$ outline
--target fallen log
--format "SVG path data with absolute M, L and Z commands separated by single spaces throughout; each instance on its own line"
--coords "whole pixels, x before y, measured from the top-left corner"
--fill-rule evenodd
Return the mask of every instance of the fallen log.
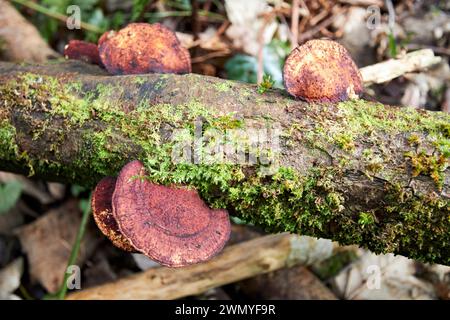
M 184 184 L 196 187 L 209 206 L 229 209 L 230 213 L 273 232 L 285 231 L 336 240 L 342 244 L 357 244 L 378 253 L 392 252 L 423 261 L 450 264 L 450 171 L 448 167 L 450 151 L 450 115 L 388 106 L 373 102 L 357 100 L 336 104 L 309 104 L 289 98 L 283 91 L 272 90 L 260 95 L 257 86 L 197 75 L 162 75 L 108 76 L 101 69 L 77 62 L 67 62 L 45 65 L 19 65 L 0 63 L 0 169 L 47 179 L 93 186 L 103 176 L 114 175 L 130 160 L 139 159 L 147 166 L 150 180 L 165 184 Z

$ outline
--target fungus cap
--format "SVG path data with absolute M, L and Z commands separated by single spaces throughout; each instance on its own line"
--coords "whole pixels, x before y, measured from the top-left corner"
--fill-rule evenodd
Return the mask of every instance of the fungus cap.
M 115 35 L 115 31 L 113 30 L 109 30 L 105 32 L 99 37 L 99 38 L 97 42 L 98 46 L 99 46 L 106 41 L 106 40 Z
M 163 265 L 173 267 L 179 267 L 207 260 L 222 250 L 230 234 L 230 221 L 226 210 L 213 210 L 206 206 L 195 190 L 170 187 L 153 184 L 146 179 L 146 174 L 143 164 L 138 161 L 133 161 L 123 167 L 117 179 L 116 186 L 113 196 L 113 213 L 121 232 L 132 244 L 137 250 Z
M 136 250 L 126 238 L 122 234 L 119 229 L 116 221 L 112 213 L 112 198 L 115 186 L 116 179 L 112 177 L 105 177 L 97 185 L 92 195 L 91 206 L 94 219 L 98 227 L 101 231 L 116 247 L 129 252 L 136 252 Z
M 165 27 L 160 24 L 132 23 L 117 32 L 107 33 L 100 38 L 99 43 L 99 50 L 102 63 L 111 74 L 133 74 L 156 73 L 169 73 L 182 74 L 191 72 L 191 61 L 189 51 L 181 45 L 174 32 Z
M 346 49 L 337 42 L 330 40 L 310 40 L 292 51 L 286 60 L 283 72 L 283 77 L 286 90 L 294 97 L 310 102 L 337 102 L 355 98 L 359 96 L 363 90 L 363 83 L 361 75 L 358 68 Z
M 64 55 L 67 59 L 71 59 L 78 60 L 94 64 L 100 65 L 102 64 L 100 58 L 98 48 L 96 44 L 84 41 L 78 40 L 70 40 L 68 44 L 64 47 Z

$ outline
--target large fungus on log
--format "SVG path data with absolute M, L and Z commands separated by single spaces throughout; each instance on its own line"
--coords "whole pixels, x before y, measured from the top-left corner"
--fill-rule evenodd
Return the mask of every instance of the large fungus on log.
M 83 61 L 88 63 L 100 65 L 102 64 L 100 58 L 97 44 L 79 40 L 72 40 L 64 47 L 64 55 L 66 59 L 70 59 Z
M 112 198 L 115 186 L 116 179 L 112 177 L 105 177 L 97 185 L 92 196 L 91 206 L 95 222 L 100 230 L 116 247 L 129 252 L 134 252 L 136 251 L 129 241 L 124 236 L 120 231 L 112 212 Z
M 143 164 L 138 161 L 132 161 L 123 168 L 118 176 L 112 202 L 114 216 L 122 233 L 132 244 L 139 251 L 163 265 L 174 267 L 178 267 L 196 263 L 207 260 L 222 250 L 229 237 L 230 231 L 230 224 L 227 210 L 212 210 L 203 202 L 196 191 L 191 189 L 170 187 L 154 184 L 147 180 Z
M 181 45 L 174 32 L 159 24 L 133 23 L 117 32 L 110 32 L 103 35 L 99 41 L 99 51 L 102 63 L 111 74 L 134 74 L 157 73 L 169 73 L 182 74 L 191 72 L 191 61 L 189 51 Z
M 361 75 L 358 68 L 345 48 L 336 42 L 329 40 L 311 40 L 293 50 L 286 60 L 283 72 L 284 83 L 287 91 L 294 97 L 310 102 L 338 102 L 356 98 L 363 92 L 363 83 Z

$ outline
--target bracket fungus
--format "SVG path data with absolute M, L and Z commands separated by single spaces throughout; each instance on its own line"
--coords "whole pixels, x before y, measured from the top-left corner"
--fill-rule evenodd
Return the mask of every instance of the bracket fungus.
M 97 42 L 98 47 L 99 46 L 103 43 L 110 37 L 114 36 L 116 32 L 113 30 L 109 30 L 105 32 L 99 37 L 99 38 Z
M 191 61 L 189 51 L 181 45 L 175 33 L 167 28 L 158 23 L 153 24 L 141 23 L 132 23 L 117 32 L 106 32 L 99 40 L 99 50 L 101 61 L 110 74 L 126 74 L 167 73 L 183 74 L 191 72 Z
M 127 251 L 136 251 L 144 254 L 163 265 L 171 267 L 180 267 L 201 262 L 209 259 L 222 250 L 230 235 L 230 223 L 227 210 L 210 209 L 203 201 L 195 190 L 179 187 L 170 187 L 154 184 L 147 180 L 145 168 L 141 162 L 136 160 L 131 162 L 123 167 L 117 179 L 109 177 L 102 179 L 95 189 L 92 200 L 92 205 L 95 221 L 102 232 L 118 247 Z
M 330 40 L 310 40 L 292 51 L 286 60 L 283 72 L 283 77 L 286 90 L 294 97 L 310 102 L 337 102 L 357 98 L 363 92 L 363 83 L 361 75 L 358 68 L 346 49 L 341 45 L 334 41 Z
M 129 241 L 121 233 L 112 212 L 112 198 L 115 186 L 116 179 L 112 177 L 105 177 L 97 185 L 92 196 L 91 206 L 95 222 L 100 230 L 115 246 L 125 251 L 132 252 L 136 251 Z
M 226 210 L 213 210 L 206 206 L 196 191 L 191 189 L 170 187 L 154 184 L 146 179 L 146 174 L 143 164 L 139 161 L 133 161 L 126 165 L 121 171 L 117 179 L 112 201 L 113 205 L 113 213 L 122 233 L 132 244 L 137 250 L 163 265 L 174 267 L 178 267 L 196 263 L 207 260 L 222 250 L 230 234 L 230 221 Z
M 65 58 L 70 59 L 78 60 L 93 64 L 102 65 L 100 58 L 97 44 L 79 40 L 70 40 L 68 44 L 64 47 L 64 54 Z

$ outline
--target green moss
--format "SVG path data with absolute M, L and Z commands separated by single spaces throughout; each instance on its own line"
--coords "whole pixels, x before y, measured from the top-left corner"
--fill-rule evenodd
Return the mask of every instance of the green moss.
M 134 77 L 134 83 L 139 84 L 137 85 L 141 85 L 145 83 L 146 83 L 146 78 L 142 76 L 138 76 Z
M 366 212 L 360 212 L 359 215 L 358 219 L 358 223 L 363 227 L 371 225 L 375 223 L 375 218 L 373 214 L 374 213 Z
M 0 118 L 0 141 L 3 141 L 0 145 L 0 154 L 2 155 L 2 159 L 6 161 L 7 160 L 13 160 L 17 158 L 18 154 L 18 148 L 15 142 L 16 129 L 6 121 L 2 121 Z
M 423 112 L 410 108 L 405 108 L 398 112 L 397 108 L 360 100 L 341 102 L 336 105 L 308 105 L 308 119 L 301 119 L 299 123 L 293 123 L 290 133 L 299 135 L 309 142 L 311 147 L 321 150 L 332 150 L 338 148 L 341 152 L 334 152 L 333 156 L 341 168 L 359 170 L 364 169 L 368 175 L 379 175 L 384 178 L 391 178 L 396 174 L 400 176 L 410 174 L 407 170 L 412 166 L 415 175 L 428 175 L 435 181 L 438 188 L 442 187 L 444 172 L 450 157 L 450 114 Z M 405 156 L 405 165 L 401 166 L 390 172 L 385 171 L 387 164 L 392 162 L 398 150 L 385 145 L 386 141 L 401 143 L 406 140 L 405 150 L 411 149 Z M 429 150 L 428 156 L 419 154 L 413 156 L 414 148 L 422 147 Z M 370 150 L 374 148 L 379 150 L 378 154 L 365 154 L 366 150 Z M 426 141 L 426 145 L 422 145 L 422 141 Z M 362 158 L 356 161 L 357 157 Z
M 340 128 L 346 132 L 352 132 L 355 137 L 366 135 L 370 135 L 375 131 L 380 131 L 388 133 L 398 133 L 415 131 L 427 134 L 433 140 L 438 149 L 442 154 L 446 153 L 450 140 L 450 115 L 445 113 L 436 113 L 424 112 L 411 108 L 403 108 L 402 112 L 398 112 L 397 108 L 383 105 L 378 103 L 369 103 L 366 101 L 357 100 L 355 101 L 350 101 L 338 104 L 338 117 L 342 116 L 346 120 L 341 123 L 348 124 Z M 414 139 L 414 135 L 409 138 Z
M 421 140 L 420 136 L 417 136 L 419 135 L 412 133 L 414 134 L 412 134 L 408 137 L 408 141 L 411 145 L 416 146 L 420 144 Z
M 440 189 L 443 187 L 444 179 L 444 172 L 448 165 L 446 158 L 443 154 L 438 155 L 434 154 L 428 154 L 424 151 L 415 152 L 412 151 L 405 153 L 405 157 L 410 159 L 413 171 L 412 172 L 414 178 L 420 175 L 424 175 L 429 176 L 433 179 Z
M 334 136 L 334 140 L 337 145 L 337 146 L 346 151 L 353 151 L 355 147 L 354 140 L 354 138 L 351 133 L 339 133 Z
M 222 81 L 214 84 L 214 89 L 220 92 L 227 92 L 231 90 L 234 86 L 234 83 L 231 81 Z

